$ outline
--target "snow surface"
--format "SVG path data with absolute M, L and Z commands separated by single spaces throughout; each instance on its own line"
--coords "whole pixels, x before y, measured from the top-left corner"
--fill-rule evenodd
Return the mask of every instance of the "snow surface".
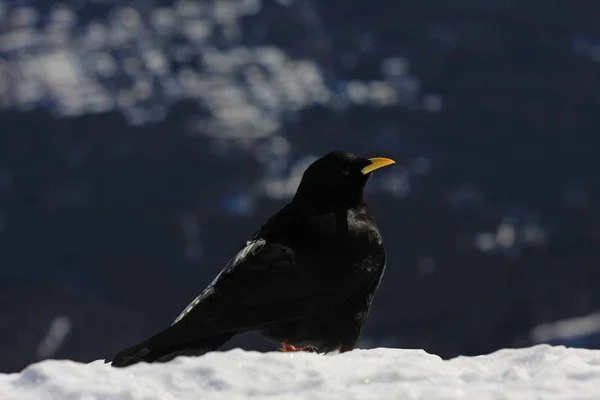
M 16 374 L 0 375 L 0 400 L 86 399 L 126 400 L 249 399 L 329 399 L 392 399 L 396 400 L 425 399 L 429 400 L 472 399 L 480 400 L 499 399 L 571 399 L 600 399 L 600 350 L 573 349 L 560 346 L 539 345 L 530 348 L 502 350 L 488 355 L 445 360 L 420 350 L 385 349 L 356 350 L 349 353 L 324 355 L 305 353 L 266 353 L 250 352 L 238 349 L 224 352 L 214 352 L 198 358 L 180 357 L 166 364 L 139 364 L 123 369 L 112 368 L 101 360 L 86 364 L 63 360 L 47 360 L 33 364 Z

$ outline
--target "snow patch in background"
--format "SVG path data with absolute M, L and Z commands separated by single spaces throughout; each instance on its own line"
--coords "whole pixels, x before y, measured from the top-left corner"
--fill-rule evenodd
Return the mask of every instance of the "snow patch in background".
M 0 107 L 27 110 L 38 107 L 48 107 L 59 116 L 76 116 L 117 110 L 122 113 L 133 126 L 163 120 L 171 105 L 180 100 L 196 100 L 203 114 L 189 124 L 190 130 L 247 147 L 257 140 L 280 133 L 283 116 L 314 104 L 320 104 L 338 109 L 354 104 L 365 104 L 376 108 L 399 105 L 437 111 L 441 108 L 441 99 L 432 95 L 420 99 L 420 81 L 411 73 L 408 61 L 400 57 L 385 59 L 381 66 L 382 80 L 326 83 L 321 67 L 312 59 L 291 59 L 284 49 L 269 45 L 245 46 L 241 23 L 244 18 L 262 12 L 261 0 L 195 1 L 179 0 L 168 6 L 123 7 L 116 4 L 106 13 L 106 17 L 87 21 L 80 19 L 75 9 L 66 4 L 55 5 L 43 19 L 34 8 L 0 0 L 0 22 L 8 28 L 0 30 Z
M 27 0 L 17 5 L 5 0 L 0 1 L 0 108 L 27 111 L 39 108 L 48 109 L 58 117 L 71 117 L 115 111 L 121 113 L 130 125 L 137 126 L 163 121 L 174 104 L 185 100 L 197 105 L 197 112 L 188 117 L 185 125 L 188 134 L 209 136 L 217 148 L 250 151 L 264 143 L 287 143 L 284 124 L 304 109 L 317 104 L 338 111 L 357 105 L 379 108 L 394 107 L 440 112 L 444 100 L 437 94 L 422 94 L 420 81 L 411 70 L 409 60 L 395 55 L 381 61 L 379 80 L 349 80 L 334 73 L 327 73 L 316 60 L 293 58 L 282 48 L 244 36 L 242 23 L 246 17 L 260 14 L 264 5 L 261 0 L 209 0 L 201 2 L 178 0 L 169 5 L 149 5 L 126 6 L 112 0 L 95 1 L 106 9 L 92 20 L 80 5 L 57 4 L 42 13 L 27 5 Z M 289 199 L 295 190 L 299 178 L 295 160 L 288 146 L 272 146 L 259 157 L 266 176 L 255 195 Z M 402 177 L 379 189 L 405 198 L 411 192 Z M 259 19 L 252 22 L 256 28 L 265 23 Z M 292 1 L 286 0 L 279 3 L 290 6 Z
M 531 338 L 534 342 L 546 342 L 558 340 L 570 340 L 590 336 L 600 336 L 600 311 L 587 315 L 541 324 L 535 327 L 531 333 Z
M 198 358 L 180 357 L 166 364 L 139 364 L 123 369 L 112 368 L 101 360 L 86 364 L 62 360 L 48 360 L 32 364 L 19 373 L 0 376 L 0 391 L 3 400 L 74 400 L 94 399 L 98 400 L 231 399 L 345 399 L 409 400 L 414 399 L 475 399 L 479 400 L 498 399 L 597 399 L 600 385 L 600 351 L 539 345 L 531 348 L 502 350 L 489 355 L 474 357 L 460 357 L 446 361 L 420 350 L 385 349 L 357 350 L 345 354 L 321 355 L 306 353 L 266 353 L 248 352 L 237 349 L 225 352 L 214 352 Z

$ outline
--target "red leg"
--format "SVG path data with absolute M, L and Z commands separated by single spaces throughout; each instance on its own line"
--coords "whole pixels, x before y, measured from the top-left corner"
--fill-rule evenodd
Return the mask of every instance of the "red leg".
M 282 342 L 282 347 L 280 350 L 283 352 L 290 352 L 299 351 L 292 345 L 290 345 L 285 342 Z
M 351 351 L 354 349 L 351 347 L 345 347 L 341 345 L 339 345 L 336 349 L 341 353 L 349 351 Z
M 313 346 L 306 346 L 298 348 L 285 342 L 282 342 L 282 347 L 279 351 L 286 352 L 301 352 L 299 351 L 315 352 L 316 348 Z

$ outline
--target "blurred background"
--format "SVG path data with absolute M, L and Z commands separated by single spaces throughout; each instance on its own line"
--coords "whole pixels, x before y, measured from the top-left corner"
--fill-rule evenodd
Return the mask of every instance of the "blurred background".
M 111 357 L 115 352 L 166 327 L 211 280 L 252 232 L 292 196 L 306 165 L 331 150 L 354 151 L 365 157 L 389 156 L 399 164 L 374 175 L 367 194 L 388 248 L 388 267 L 359 347 L 421 348 L 445 358 L 488 353 L 500 348 L 549 343 L 600 349 L 600 159 L 597 155 L 600 96 L 600 2 L 577 0 L 421 0 L 412 2 L 393 0 L 178 0 L 84 1 L 0 0 L 0 355 L 0 372 L 14 372 L 42 358 L 66 358 L 84 362 Z M 274 347 L 248 335 L 226 345 L 262 350 Z

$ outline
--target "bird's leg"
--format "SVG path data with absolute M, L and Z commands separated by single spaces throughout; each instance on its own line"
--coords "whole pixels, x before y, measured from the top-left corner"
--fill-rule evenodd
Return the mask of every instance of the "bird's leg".
M 283 342 L 281 343 L 282 347 L 280 350 L 283 352 L 290 352 L 297 351 L 297 349 L 295 347 L 295 346 L 287 344 L 286 342 Z
M 298 352 L 302 351 L 311 352 L 318 352 L 317 348 L 313 346 L 307 346 L 301 347 L 299 348 L 292 345 L 285 343 L 287 342 L 282 342 L 282 348 L 279 350 L 282 352 Z

